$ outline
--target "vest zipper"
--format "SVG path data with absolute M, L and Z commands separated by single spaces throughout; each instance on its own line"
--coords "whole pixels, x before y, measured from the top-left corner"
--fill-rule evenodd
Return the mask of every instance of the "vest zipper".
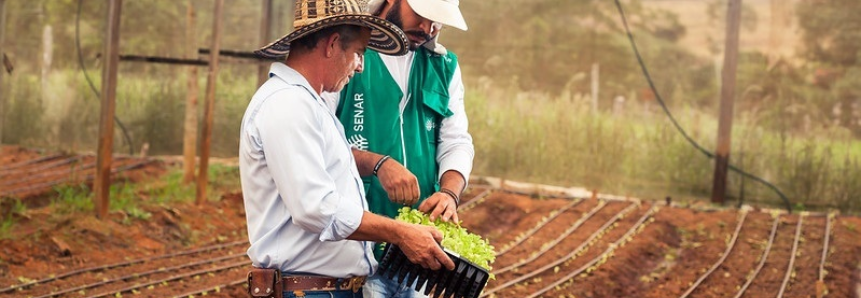
M 403 164 L 405 168 L 408 166 L 406 150 L 404 135 L 404 122 L 403 113 L 407 104 L 409 103 L 411 97 L 411 93 L 407 93 L 406 99 L 400 110 L 399 121 L 400 119 L 400 133 L 401 145 L 403 160 Z

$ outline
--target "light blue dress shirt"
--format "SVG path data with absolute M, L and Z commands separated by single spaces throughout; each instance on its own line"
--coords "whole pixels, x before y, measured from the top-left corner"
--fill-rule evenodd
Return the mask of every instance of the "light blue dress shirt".
M 258 89 L 249 104 L 241 123 L 239 159 L 241 181 L 251 246 L 247 253 L 255 267 L 278 268 L 290 274 L 315 274 L 338 278 L 371 275 L 377 264 L 373 256 L 371 242 L 346 240 L 359 226 L 364 212 L 367 208 L 363 185 L 340 122 L 302 75 L 283 63 L 273 63 L 270 70 L 270 79 Z

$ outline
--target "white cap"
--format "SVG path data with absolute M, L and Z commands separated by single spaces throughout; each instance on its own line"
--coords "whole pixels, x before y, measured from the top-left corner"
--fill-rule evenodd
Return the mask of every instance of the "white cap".
M 416 13 L 429 20 L 466 31 L 468 27 L 459 9 L 459 0 L 407 0 L 409 4 Z M 374 15 L 378 15 L 386 0 L 370 0 L 368 3 L 369 11 Z
M 468 30 L 467 26 L 459 9 L 459 0 L 406 0 L 416 13 L 430 20 L 454 27 L 463 30 Z M 424 44 L 423 47 L 436 53 L 436 54 L 443 55 L 447 54 L 447 50 L 443 45 L 439 43 L 439 33 L 434 38 Z M 379 15 L 387 0 L 369 0 L 368 5 L 370 13 L 377 16 L 384 17 Z M 436 8 L 443 8 L 445 11 L 436 12 L 432 11 Z M 439 16 L 436 19 L 430 16 Z M 414 6 L 419 4 L 419 7 Z
M 459 9 L 459 0 L 407 0 L 409 4 L 417 14 L 429 20 L 440 23 L 444 25 L 454 27 L 465 31 L 469 29 Z

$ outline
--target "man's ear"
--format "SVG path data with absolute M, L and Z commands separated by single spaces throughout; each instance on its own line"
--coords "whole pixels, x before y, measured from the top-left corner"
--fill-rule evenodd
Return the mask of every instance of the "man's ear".
M 335 52 L 335 47 L 340 45 L 340 34 L 338 33 L 333 33 L 326 39 L 325 50 L 325 57 L 329 58 L 333 56 L 336 51 Z

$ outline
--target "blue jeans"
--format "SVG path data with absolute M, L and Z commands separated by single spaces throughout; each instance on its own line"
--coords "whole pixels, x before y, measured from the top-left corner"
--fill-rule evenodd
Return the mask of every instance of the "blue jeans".
M 363 292 L 359 291 L 355 293 L 350 290 L 340 290 L 338 291 L 303 291 L 305 296 L 298 296 L 292 291 L 285 291 L 283 294 L 283 298 L 363 298 Z
M 363 288 L 364 296 L 370 298 L 417 298 L 428 297 L 421 293 L 417 292 L 411 287 L 405 283 L 401 285 L 395 280 L 392 280 L 378 274 L 374 274 L 368 278 Z

